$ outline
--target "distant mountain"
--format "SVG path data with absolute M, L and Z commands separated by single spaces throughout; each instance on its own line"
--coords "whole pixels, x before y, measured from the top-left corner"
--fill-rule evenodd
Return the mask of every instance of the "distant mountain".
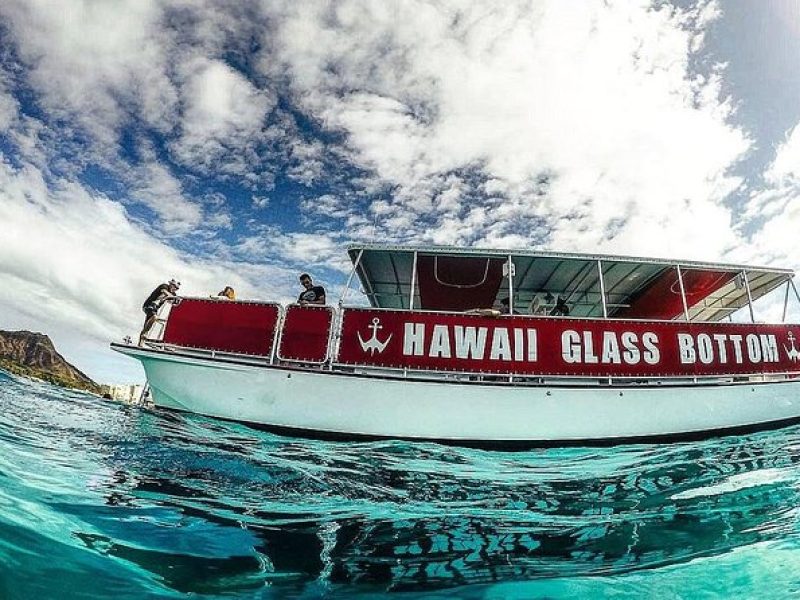
M 100 386 L 66 360 L 58 353 L 49 337 L 43 334 L 26 331 L 0 331 L 0 368 L 16 374 L 41 379 L 65 387 L 79 389 L 99 394 L 101 390 Z

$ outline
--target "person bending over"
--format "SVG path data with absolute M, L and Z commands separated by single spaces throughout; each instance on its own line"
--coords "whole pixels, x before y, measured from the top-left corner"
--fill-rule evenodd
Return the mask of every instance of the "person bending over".
M 181 283 L 172 278 L 168 283 L 161 284 L 151 292 L 143 304 L 142 309 L 146 316 L 143 328 L 139 337 L 139 346 L 143 344 L 146 334 L 155 322 L 158 311 L 164 302 L 176 297 L 177 292 Z
M 299 278 L 300 282 L 304 289 L 299 295 L 298 302 L 301 306 L 310 305 L 324 305 L 326 302 L 326 296 L 324 288 L 321 286 L 315 286 L 309 274 L 305 273 L 302 273 Z

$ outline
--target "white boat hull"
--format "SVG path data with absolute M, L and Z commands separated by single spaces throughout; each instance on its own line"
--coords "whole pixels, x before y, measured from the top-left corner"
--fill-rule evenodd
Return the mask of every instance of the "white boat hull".
M 646 439 L 676 439 L 775 426 L 800 420 L 800 379 L 771 382 L 672 385 L 586 386 L 518 386 L 442 380 L 432 381 L 295 369 L 114 345 L 115 349 L 142 361 L 156 406 L 327 436 L 355 437 L 362 436 L 435 440 L 458 443 L 482 443 L 568 444 Z

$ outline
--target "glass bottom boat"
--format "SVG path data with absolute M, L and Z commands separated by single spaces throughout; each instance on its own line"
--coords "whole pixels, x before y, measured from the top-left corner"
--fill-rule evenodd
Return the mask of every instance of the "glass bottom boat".
M 485 446 L 521 446 L 614 443 L 653 440 L 676 440 L 780 426 L 800 421 L 799 325 L 755 323 L 754 302 L 784 285 L 783 320 L 791 291 L 799 301 L 792 270 L 626 257 L 471 249 L 366 245 L 349 247 L 353 268 L 337 308 L 184 297 L 165 309 L 161 330 L 142 347 L 114 343 L 111 348 L 142 361 L 155 404 L 169 408 L 254 423 L 297 434 L 330 438 L 400 438 Z M 347 304 L 346 298 L 356 275 L 366 298 Z M 743 312 L 750 322 L 735 322 Z

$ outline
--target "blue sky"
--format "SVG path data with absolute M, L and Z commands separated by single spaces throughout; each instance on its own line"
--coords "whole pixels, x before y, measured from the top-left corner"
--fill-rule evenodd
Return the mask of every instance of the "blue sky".
M 297 295 L 297 273 L 307 271 L 335 291 L 347 277 L 344 247 L 350 240 L 428 243 L 601 252 L 797 266 L 795 244 L 800 219 L 800 8 L 795 1 L 747 2 L 446 2 L 344 0 L 340 2 L 171 0 L 87 1 L 5 0 L 0 13 L 0 328 L 44 330 L 70 360 L 99 380 L 122 382 L 142 377 L 137 366 L 107 351 L 107 342 L 139 331 L 142 300 L 158 282 L 178 276 L 187 294 L 207 294 L 232 284 L 241 297 L 289 300 Z

